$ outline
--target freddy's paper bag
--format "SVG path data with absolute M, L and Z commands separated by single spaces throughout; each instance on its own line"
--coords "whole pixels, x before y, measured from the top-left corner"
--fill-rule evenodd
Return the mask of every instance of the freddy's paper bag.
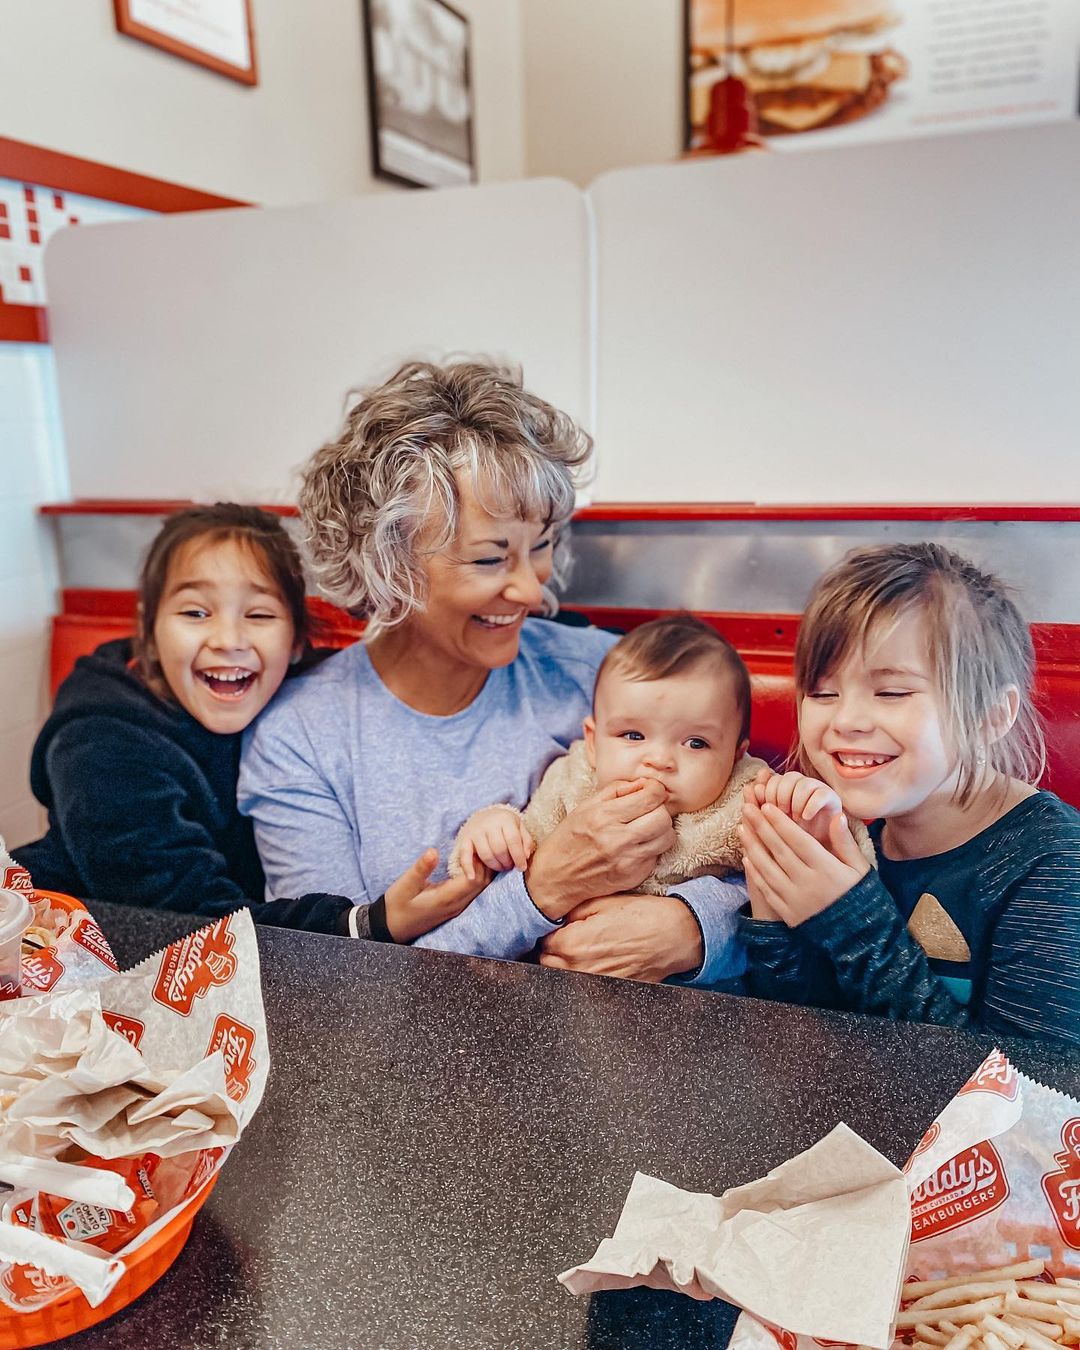
M 66 909 L 44 894 L 35 891 L 29 872 L 11 857 L 0 837 L 0 887 L 25 895 L 33 910 L 32 925 L 24 937 L 21 964 L 21 994 L 27 996 L 80 986 L 101 977 L 104 972 L 116 972 L 118 968 L 108 943 L 93 916 L 84 908 Z
M 927 1130 L 905 1167 L 911 1198 L 911 1241 L 900 1305 L 910 1282 L 954 1278 L 1037 1259 L 1045 1268 L 1038 1281 L 1080 1279 L 1080 1103 L 1019 1074 L 1002 1053 L 992 1052 Z M 781 1323 L 768 1324 L 744 1312 L 738 1320 L 729 1350 L 822 1350 L 817 1340 L 796 1335 Z M 1052 1300 L 1054 1284 L 1038 1284 Z M 1074 1290 L 1064 1286 L 1065 1296 L 1071 1300 Z M 1068 1319 L 1074 1304 L 1063 1305 Z M 909 1328 L 902 1334 L 909 1342 L 913 1334 Z
M 830 1341 L 886 1348 L 903 1292 L 899 1279 L 922 1280 L 956 1276 L 1037 1256 L 1046 1257 L 1048 1276 L 1080 1277 L 1080 1104 L 1021 1076 L 1000 1052 L 993 1051 L 930 1126 L 901 1174 L 843 1126 L 761 1182 L 715 1197 L 690 1195 L 650 1178 L 636 1178 L 613 1239 L 602 1243 L 592 1261 L 559 1277 L 574 1292 L 639 1285 L 675 1289 L 699 1298 L 722 1297 L 743 1308 L 730 1345 L 737 1350 L 818 1350 Z M 839 1136 L 847 1148 L 853 1141 L 882 1165 L 882 1181 L 874 1183 L 875 1169 L 855 1174 L 829 1172 L 822 1149 Z M 779 1223 L 782 1237 L 767 1230 Z

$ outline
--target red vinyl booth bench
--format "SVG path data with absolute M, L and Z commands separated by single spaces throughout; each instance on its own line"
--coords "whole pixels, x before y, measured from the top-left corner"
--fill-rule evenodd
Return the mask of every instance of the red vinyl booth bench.
M 792 747 L 795 730 L 793 660 L 798 614 L 746 612 L 695 610 L 737 647 L 749 667 L 753 682 L 751 750 L 779 767 Z M 729 519 L 867 520 L 946 521 L 981 519 L 1080 523 L 1080 509 L 1024 507 L 948 508 L 939 507 L 775 508 L 696 506 L 657 507 L 622 505 L 586 507 L 578 516 L 578 531 L 594 523 L 618 532 L 619 522 L 720 520 Z M 1044 722 L 1048 749 L 1048 770 L 1042 784 L 1080 808 L 1080 623 L 1037 622 L 1031 625 L 1037 653 L 1037 703 Z M 131 589 L 64 587 L 61 612 L 53 619 L 50 670 L 53 693 L 77 659 L 108 639 L 131 635 L 134 627 L 136 593 Z M 318 628 L 317 645 L 341 649 L 359 638 L 363 624 L 320 599 L 308 600 Z M 624 630 L 671 610 L 596 603 L 575 598 L 573 586 L 566 608 L 577 610 L 595 623 Z M 47 516 L 142 515 L 159 517 L 188 503 L 83 502 L 42 508 Z M 289 508 L 271 508 L 286 516 L 295 513 Z M 139 560 L 133 557 L 130 576 L 134 577 Z

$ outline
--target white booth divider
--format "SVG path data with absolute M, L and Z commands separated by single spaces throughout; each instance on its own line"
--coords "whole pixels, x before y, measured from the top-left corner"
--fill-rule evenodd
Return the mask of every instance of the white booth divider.
M 765 153 L 612 173 L 592 185 L 598 255 L 597 438 L 604 449 L 595 493 L 598 499 L 794 502 L 1017 502 L 1080 500 L 1080 124 L 1072 123 L 786 156 Z
M 555 180 L 538 180 L 506 185 L 366 197 L 303 207 L 201 213 L 61 232 L 49 246 L 46 263 L 65 439 L 75 497 L 174 498 L 229 496 L 268 502 L 292 499 L 294 469 L 340 426 L 349 389 L 380 379 L 410 356 L 439 359 L 453 351 L 505 356 L 523 365 L 530 384 L 587 424 L 589 420 L 588 235 L 585 199 L 576 187 Z
M 598 437 L 599 469 L 592 495 L 600 499 L 795 502 L 1026 501 L 1080 499 L 1080 125 L 1064 124 L 788 156 L 760 154 L 611 173 L 585 193 L 555 180 L 359 199 L 327 205 L 204 214 L 66 231 L 52 241 L 46 263 L 71 483 L 75 496 L 184 497 L 226 493 L 270 501 L 291 495 L 291 470 L 338 426 L 348 389 L 378 378 L 406 355 L 486 350 L 522 362 L 528 385 L 580 418 Z

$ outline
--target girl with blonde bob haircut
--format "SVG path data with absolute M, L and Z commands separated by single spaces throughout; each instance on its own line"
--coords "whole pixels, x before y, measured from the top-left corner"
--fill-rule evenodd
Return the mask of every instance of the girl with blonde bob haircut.
M 444 908 L 448 920 L 417 944 L 495 957 L 521 958 L 539 944 L 542 962 L 656 981 L 674 975 L 699 984 L 738 978 L 745 965 L 735 932 L 745 887 L 712 878 L 693 879 L 677 895 L 655 899 L 630 895 L 675 839 L 663 789 L 656 781 L 621 784 L 578 808 L 536 849 L 525 872 L 446 878 L 446 863 L 457 830 L 471 813 L 495 800 L 524 807 L 549 763 L 568 749 L 589 709 L 597 669 L 615 637 L 594 629 L 545 621 L 565 567 L 567 525 L 592 449 L 591 439 L 571 418 L 523 387 L 520 371 L 488 362 L 467 360 L 442 365 L 413 361 L 355 402 L 340 435 L 315 453 L 304 470 L 300 504 L 312 569 L 327 596 L 367 619 L 364 641 L 332 657 L 285 692 L 246 740 L 238 794 L 240 809 L 252 818 L 262 864 L 274 892 L 318 876 L 326 889 L 375 905 L 397 887 L 431 881 L 426 898 Z
M 751 988 L 765 996 L 1008 1034 L 1054 1037 L 1080 1046 L 1080 813 L 1036 785 L 1046 767 L 1043 735 L 1032 700 L 1035 659 L 1029 629 L 1001 582 L 938 544 L 894 544 L 852 553 L 820 580 L 803 617 L 794 661 L 799 718 L 798 771 L 762 777 L 745 795 L 743 837 L 752 914 L 741 923 L 751 962 Z M 870 823 L 879 868 L 871 870 L 853 843 L 844 813 Z

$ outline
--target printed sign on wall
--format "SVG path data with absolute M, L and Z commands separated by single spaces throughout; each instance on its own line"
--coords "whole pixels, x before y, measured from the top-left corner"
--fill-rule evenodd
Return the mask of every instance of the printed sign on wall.
M 760 139 L 773 148 L 786 150 L 1072 118 L 1076 116 L 1080 61 L 1080 7 L 1075 0 L 687 0 L 687 148 L 704 153 L 741 148 Z
M 246 84 L 254 86 L 258 82 L 250 0 L 184 0 L 179 5 L 172 0 L 113 0 L 118 31 Z

